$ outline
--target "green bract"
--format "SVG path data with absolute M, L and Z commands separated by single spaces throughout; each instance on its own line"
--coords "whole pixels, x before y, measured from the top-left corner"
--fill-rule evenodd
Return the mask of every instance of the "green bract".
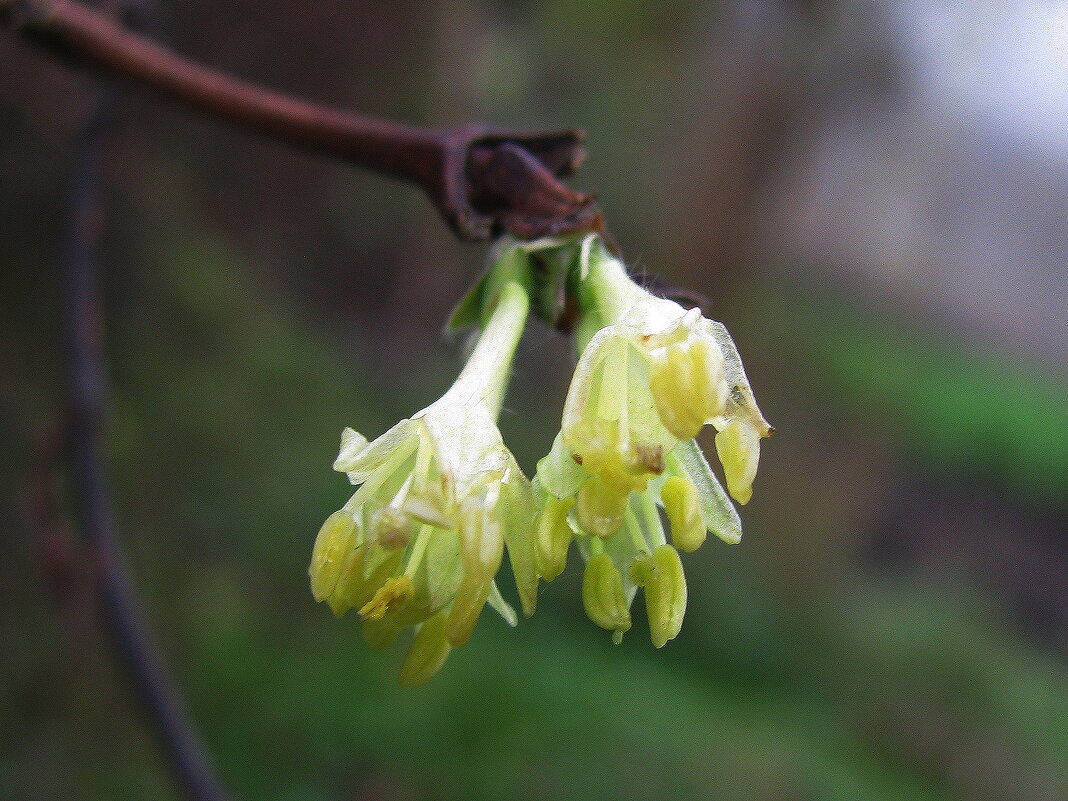
M 486 602 L 514 626 L 518 617 L 499 592 L 494 577 L 507 550 L 525 616 L 533 615 L 539 578 L 550 581 L 563 572 L 572 540 L 587 561 L 581 596 L 588 616 L 619 640 L 631 624 L 629 608 L 639 586 L 644 591 L 653 643 L 659 648 L 678 634 L 686 604 L 686 585 L 678 550 L 695 551 L 710 531 L 730 544 L 740 541 L 739 517 L 692 438 L 708 423 L 718 430 L 716 443 L 731 495 L 742 504 L 749 500 L 761 439 L 772 431 L 759 413 L 735 347 L 723 326 L 637 286 L 596 236 L 520 243 L 502 239 L 491 258 L 490 268 L 453 314 L 451 327 L 478 326 L 482 331 L 458 380 L 439 400 L 371 441 L 346 428 L 335 465 L 358 488 L 344 507 L 327 518 L 316 541 L 309 570 L 313 595 L 339 615 L 356 608 L 369 643 L 384 648 L 406 627 L 416 631 L 401 670 L 402 683 L 423 684 L 441 668 L 451 649 L 467 642 Z M 562 311 L 567 294 L 578 301 L 577 337 L 581 354 L 564 407 L 561 430 L 530 483 L 507 448 L 496 425 L 514 355 L 530 309 L 552 321 Z M 660 508 L 664 509 L 673 544 L 668 544 Z

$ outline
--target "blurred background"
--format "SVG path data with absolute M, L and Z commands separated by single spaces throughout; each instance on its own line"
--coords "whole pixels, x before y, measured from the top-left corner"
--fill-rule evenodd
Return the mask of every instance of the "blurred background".
M 181 53 L 272 87 L 345 108 L 437 127 L 478 120 L 522 128 L 583 126 L 591 157 L 572 184 L 596 192 L 630 263 L 705 294 L 737 339 L 763 410 L 780 432 L 766 444 L 740 547 L 712 541 L 686 560 L 691 599 L 681 636 L 659 652 L 648 643 L 641 618 L 620 648 L 582 614 L 578 560 L 542 591 L 538 615 L 511 631 L 492 613 L 426 688 L 396 686 L 401 651 L 377 654 L 363 644 L 353 617 L 338 621 L 310 599 L 305 569 L 319 523 L 349 496 L 346 480 L 329 469 L 345 424 L 372 436 L 438 397 L 459 368 L 458 346 L 440 335 L 447 312 L 478 273 L 485 248 L 456 242 L 424 198 L 409 188 L 224 127 L 137 90 L 125 93 L 106 155 L 103 251 L 112 414 L 107 438 L 121 533 L 152 623 L 226 783 L 238 799 L 642 799 L 1063 801 L 1068 795 L 1068 64 L 1068 2 L 961 0 L 866 2 L 552 0 L 543 2 L 154 0 L 150 30 Z M 68 154 L 93 84 L 4 32 L 0 53 L 0 515 L 0 798 L 175 799 L 171 778 L 97 628 L 79 571 L 59 583 L 43 568 L 41 532 L 22 515 L 34 441 L 62 409 L 57 270 Z M 573 359 L 565 339 L 535 324 L 525 339 L 501 428 L 528 472 L 554 437 Z

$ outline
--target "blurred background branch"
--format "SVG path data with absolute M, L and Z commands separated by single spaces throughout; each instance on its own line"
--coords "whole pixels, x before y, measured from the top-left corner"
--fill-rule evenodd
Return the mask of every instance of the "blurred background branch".
M 88 579 L 96 597 L 104 627 L 135 697 L 142 707 L 185 796 L 193 801 L 225 801 L 227 796 L 190 719 L 184 701 L 155 644 L 127 564 L 127 558 L 117 536 L 103 447 L 108 397 L 105 359 L 102 346 L 104 321 L 99 272 L 99 236 L 106 214 L 101 195 L 101 172 L 104 151 L 114 123 L 117 92 L 113 87 L 91 86 L 82 125 L 75 135 L 70 156 L 60 280 L 63 291 L 60 320 L 66 357 L 67 409 L 52 438 L 63 447 L 45 449 L 54 456 L 64 455 L 75 521 L 86 545 L 78 555 L 88 560 Z M 41 516 L 34 523 L 42 537 L 55 534 L 54 512 L 46 501 L 53 492 L 42 490 Z M 37 476 L 44 484 L 55 475 L 55 465 L 39 464 Z

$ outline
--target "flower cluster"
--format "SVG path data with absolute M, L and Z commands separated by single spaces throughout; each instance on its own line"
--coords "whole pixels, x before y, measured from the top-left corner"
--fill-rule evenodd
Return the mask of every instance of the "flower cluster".
M 573 541 L 586 561 L 581 595 L 588 617 L 619 639 L 631 626 L 630 607 L 639 586 L 644 592 L 652 640 L 658 648 L 678 634 L 686 604 L 686 583 L 678 550 L 695 551 L 710 531 L 731 544 L 741 538 L 739 517 L 693 439 L 707 423 L 717 428 L 716 446 L 731 495 L 742 504 L 748 502 L 759 456 L 759 440 L 772 432 L 756 405 L 734 344 L 722 325 L 640 288 L 594 234 L 580 239 L 500 243 L 485 276 L 453 315 L 453 326 L 479 325 L 480 334 L 462 373 L 441 399 L 372 441 L 346 428 L 335 465 L 358 488 L 345 506 L 326 520 L 315 543 L 310 571 L 313 596 L 339 614 L 356 609 L 367 641 L 383 648 L 409 627 L 416 630 L 400 673 L 404 684 L 422 684 L 440 669 L 452 648 L 465 644 L 487 602 L 514 626 L 518 617 L 493 580 L 507 550 L 524 614 L 533 615 L 539 580 L 551 581 L 562 573 Z M 564 407 L 561 430 L 549 454 L 538 463 L 534 482 L 528 481 L 504 443 L 496 424 L 515 351 L 532 303 L 541 314 L 566 289 L 577 300 L 580 314 L 575 332 L 582 353 Z
M 561 430 L 549 454 L 539 462 L 533 488 L 542 508 L 535 530 L 537 572 L 550 581 L 562 572 L 572 538 L 586 560 L 582 598 L 589 618 L 619 639 L 631 626 L 630 606 L 639 587 L 644 591 L 652 641 L 659 648 L 678 634 L 686 604 L 686 584 L 678 551 L 696 551 L 710 531 L 729 544 L 740 541 L 740 519 L 693 439 L 707 423 L 717 428 L 716 445 L 732 497 L 743 505 L 750 499 L 759 455 L 759 440 L 772 432 L 757 407 L 733 342 L 722 325 L 649 292 L 630 279 L 622 263 L 608 253 L 599 239 L 587 238 L 578 251 L 575 267 L 581 311 L 577 336 L 585 341 L 564 407 Z

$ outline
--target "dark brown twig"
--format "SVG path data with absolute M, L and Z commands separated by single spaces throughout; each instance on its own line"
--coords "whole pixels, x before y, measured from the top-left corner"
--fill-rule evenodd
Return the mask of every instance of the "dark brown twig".
M 421 129 L 327 108 L 252 85 L 183 58 L 122 27 L 106 15 L 70 0 L 0 0 L 0 22 L 68 61 L 147 86 L 206 113 L 306 149 L 336 157 L 422 186 L 455 232 L 464 239 L 482 240 L 505 229 L 524 238 L 584 229 L 594 224 L 596 212 L 592 197 L 567 188 L 557 179 L 574 171 L 584 158 L 584 133 L 575 129 L 555 132 L 513 132 L 477 125 L 442 131 Z
M 224 801 L 227 797 L 189 720 L 182 699 L 165 668 L 142 613 L 117 536 L 101 444 L 106 402 L 106 379 L 101 343 L 101 300 L 98 287 L 97 242 L 100 224 L 99 193 L 101 153 L 110 118 L 114 91 L 97 89 L 72 151 L 61 281 L 64 291 L 61 308 L 67 371 L 69 411 L 64 434 L 71 479 L 75 521 L 84 538 L 92 559 L 93 577 L 103 622 L 131 686 L 140 701 L 186 796 L 194 801 Z

